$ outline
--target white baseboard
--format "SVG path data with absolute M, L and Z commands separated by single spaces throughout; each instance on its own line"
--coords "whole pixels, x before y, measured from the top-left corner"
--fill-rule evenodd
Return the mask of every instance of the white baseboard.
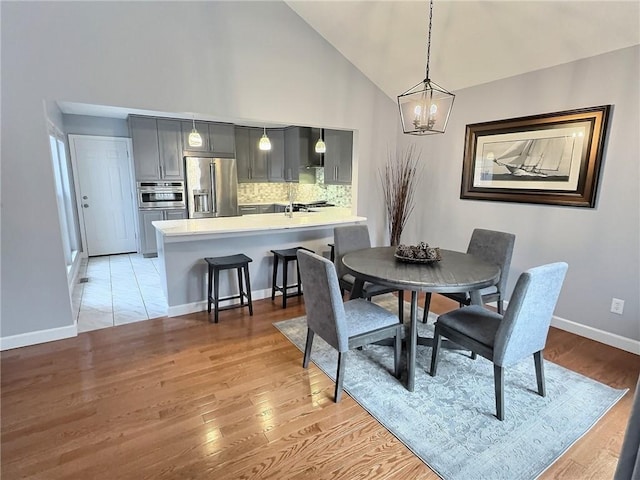
M 584 325 L 555 316 L 551 320 L 551 325 L 555 327 L 601 343 L 633 353 L 640 356 L 640 341 L 631 339 L 615 334 Z
M 27 346 L 54 341 L 77 336 L 77 325 L 73 325 L 44 330 L 0 338 L 0 351 Z
M 167 317 L 174 317 L 188 314 L 207 310 L 208 304 L 207 300 L 168 307 Z M 252 291 L 252 300 L 260 300 L 271 296 L 271 289 L 265 289 L 257 291 Z M 239 300 L 234 300 L 232 301 L 220 302 L 220 306 L 225 306 L 233 304 L 239 304 Z

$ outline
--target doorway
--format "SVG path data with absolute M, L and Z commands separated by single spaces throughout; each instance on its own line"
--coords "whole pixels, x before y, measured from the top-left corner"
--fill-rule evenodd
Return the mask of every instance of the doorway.
M 94 256 L 137 252 L 137 238 L 133 170 L 131 151 L 131 142 L 129 138 L 78 135 L 69 135 L 69 145 L 76 186 L 75 190 L 79 213 L 83 249 L 88 256 Z

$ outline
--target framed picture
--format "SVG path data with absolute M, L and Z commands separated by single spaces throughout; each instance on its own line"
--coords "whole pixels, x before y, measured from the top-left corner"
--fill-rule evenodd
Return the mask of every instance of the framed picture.
M 610 105 L 467 125 L 465 139 L 465 147 L 460 198 L 467 199 L 590 207 L 595 207 L 596 194 L 605 141 Z

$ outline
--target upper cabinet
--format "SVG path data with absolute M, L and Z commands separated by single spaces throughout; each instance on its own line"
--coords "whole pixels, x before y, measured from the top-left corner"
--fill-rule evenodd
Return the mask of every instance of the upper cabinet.
M 271 143 L 271 150 L 266 152 L 268 168 L 268 178 L 270 182 L 287 181 L 287 175 L 285 163 L 285 142 L 284 129 L 267 129 L 267 134 Z
M 242 183 L 257 182 L 264 182 L 268 181 L 268 174 L 267 157 L 258 150 L 258 145 L 259 139 L 262 133 L 261 129 L 246 127 L 235 127 L 235 141 L 238 182 Z
M 261 151 L 258 147 L 260 139 L 264 133 L 263 129 L 252 127 L 235 127 L 236 158 L 238 171 L 238 182 L 243 183 L 277 181 L 286 181 L 285 154 L 285 136 L 284 129 L 267 129 L 266 131 L 271 143 L 271 151 Z
M 353 135 L 352 131 L 332 130 L 324 129 L 324 141 L 326 145 L 326 152 L 324 155 L 324 184 L 350 184 L 352 179 L 352 165 Z
M 196 121 L 195 127 L 202 139 L 202 144 L 200 147 L 190 146 L 188 142 L 189 134 L 193 131 L 194 121 L 182 121 L 182 141 L 184 146 L 184 150 L 196 153 L 211 153 L 223 157 L 231 157 L 235 156 L 235 136 L 233 124 Z
M 160 175 L 162 179 L 173 180 L 182 180 L 184 176 L 184 167 L 182 154 L 181 131 L 180 123 L 178 120 L 164 119 L 158 119 L 157 121 L 160 168 Z
M 183 171 L 180 125 L 179 120 L 161 119 L 150 117 L 129 116 L 129 126 L 132 139 L 136 181 L 147 180 L 183 180 L 184 176 Z

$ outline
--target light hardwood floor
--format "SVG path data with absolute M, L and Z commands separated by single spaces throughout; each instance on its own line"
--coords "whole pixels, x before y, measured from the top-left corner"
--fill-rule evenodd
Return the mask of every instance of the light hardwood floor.
M 302 354 L 272 326 L 272 322 L 305 314 L 302 299 L 290 299 L 285 311 L 278 300 L 274 304 L 269 300 L 254 302 L 254 317 L 238 310 L 222 311 L 219 324 L 209 324 L 206 313 L 152 320 L 84 333 L 75 338 L 1 352 L 1 478 L 84 479 L 202 478 L 211 479 L 305 479 L 354 478 L 437 479 L 436 475 L 346 394 L 339 405 L 332 402 L 333 384 L 314 364 L 307 370 L 301 369 Z M 540 478 L 585 479 L 612 479 L 640 366 L 640 357 L 559 330 L 551 329 L 545 358 L 609 385 L 631 391 L 593 428 Z M 431 309 L 439 314 L 456 306 L 450 300 L 434 294 Z

